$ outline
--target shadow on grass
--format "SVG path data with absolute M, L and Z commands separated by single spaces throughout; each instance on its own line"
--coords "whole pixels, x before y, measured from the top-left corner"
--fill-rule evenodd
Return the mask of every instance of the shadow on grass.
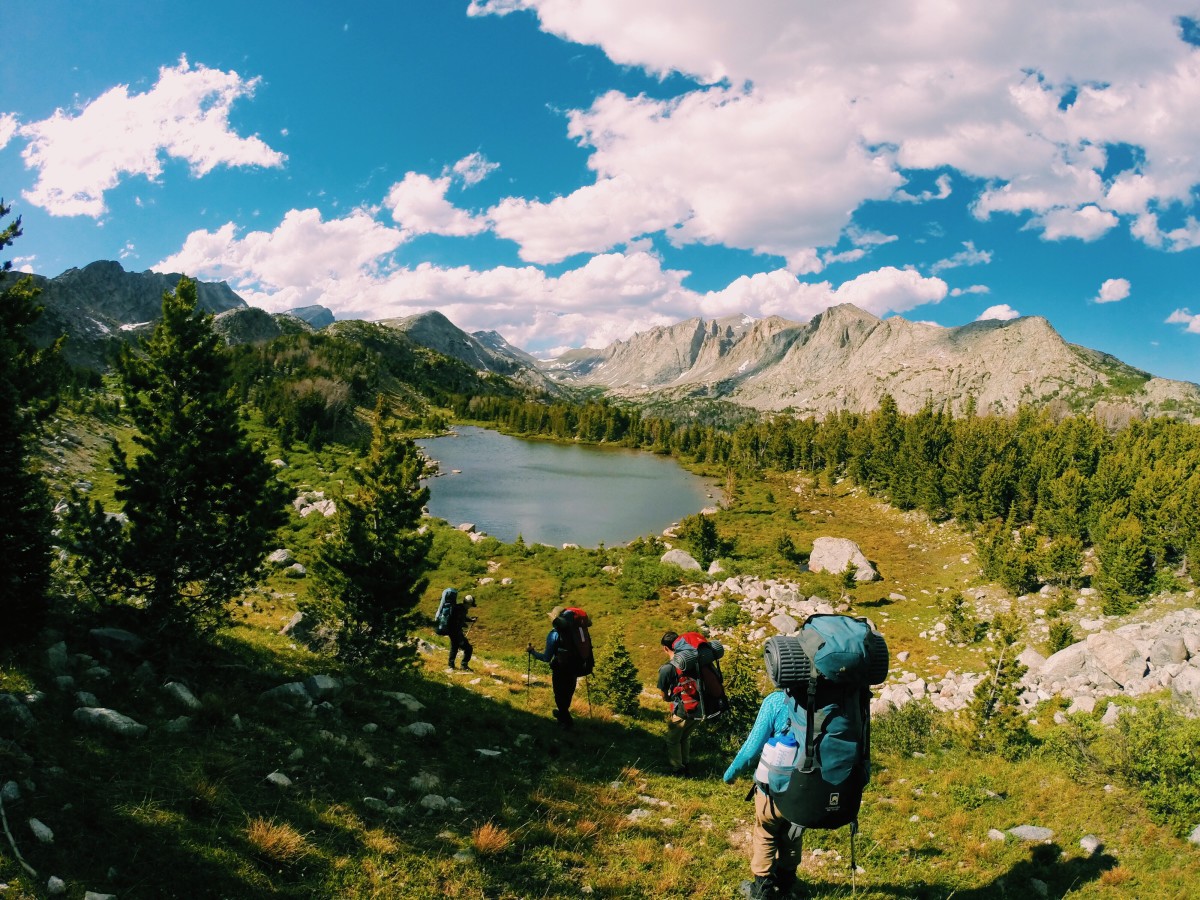
M 923 882 L 908 882 L 900 884 L 876 884 L 859 891 L 859 895 L 867 898 L 892 897 L 908 900 L 999 900 L 1003 898 L 1048 896 L 1063 897 L 1087 883 L 1099 879 L 1103 873 L 1117 865 L 1117 859 L 1102 852 L 1088 857 L 1063 858 L 1061 848 L 1053 843 L 1035 847 L 1030 852 L 1030 859 L 1018 863 L 986 884 L 970 888 L 956 888 L 943 884 Z M 809 898 L 828 898 L 848 896 L 851 890 L 843 885 L 833 888 L 809 882 L 805 886 Z

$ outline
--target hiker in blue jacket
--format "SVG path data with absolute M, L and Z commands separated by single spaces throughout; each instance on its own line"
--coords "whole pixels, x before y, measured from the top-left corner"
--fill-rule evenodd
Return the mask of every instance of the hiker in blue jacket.
M 552 688 L 556 707 L 553 714 L 562 728 L 567 729 L 574 727 L 570 709 L 578 678 L 570 648 L 563 640 L 558 629 L 552 624 L 564 613 L 565 607 L 560 606 L 554 608 L 549 614 L 552 625 L 546 639 L 545 650 L 540 653 L 530 644 L 527 648 L 528 655 L 550 665 L 551 671 Z
M 750 868 L 755 880 L 749 885 L 749 897 L 753 900 L 764 900 L 787 897 L 797 883 L 797 867 L 800 861 L 801 838 L 799 829 L 780 815 L 764 784 L 757 784 L 754 790 L 755 822 L 752 832 Z M 763 700 L 753 726 L 737 754 L 724 774 L 723 780 L 731 785 L 739 775 L 754 769 L 769 739 L 783 735 L 790 729 L 789 708 L 793 701 L 782 689 L 776 689 Z

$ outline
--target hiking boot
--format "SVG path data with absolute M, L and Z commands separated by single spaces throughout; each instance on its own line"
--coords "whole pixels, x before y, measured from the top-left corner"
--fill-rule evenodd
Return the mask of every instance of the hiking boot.
M 672 767 L 671 774 L 678 777 L 689 777 L 690 774 L 686 766 Z
M 756 876 L 751 886 L 749 896 L 749 900 L 778 900 L 781 896 L 776 883 L 772 877 L 768 876 Z
M 461 671 L 474 672 L 474 671 L 468 664 L 464 663 L 460 667 Z

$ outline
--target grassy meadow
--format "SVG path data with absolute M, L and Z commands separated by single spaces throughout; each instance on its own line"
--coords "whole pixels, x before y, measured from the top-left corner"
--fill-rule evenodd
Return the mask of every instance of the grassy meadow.
M 50 876 L 62 878 L 72 899 L 89 891 L 131 897 L 567 898 L 737 898 L 748 874 L 749 781 L 720 781 L 738 742 L 703 724 L 693 738 L 694 779 L 671 777 L 663 744 L 665 705 L 653 691 L 662 630 L 696 625 L 678 582 L 635 600 L 617 573 L 632 555 L 628 548 L 563 549 L 474 541 L 448 523 L 434 521 L 433 567 L 421 609 L 432 615 L 442 588 L 451 584 L 477 596 L 474 673 L 445 671 L 445 640 L 424 629 L 416 665 L 354 672 L 280 631 L 307 599 L 308 582 L 277 570 L 240 606 L 238 622 L 208 643 L 170 656 L 104 657 L 86 634 L 100 620 L 87 610 L 57 623 L 43 645 L 0 660 L 0 692 L 38 693 L 33 730 L 0 736 L 0 782 L 16 781 L 21 797 L 4 803 L 10 838 L 0 842 L 0 898 L 45 897 Z M 1200 896 L 1200 851 L 1149 807 L 1144 791 L 1099 760 L 1092 767 L 1074 730 L 1052 724 L 1053 700 L 1036 715 L 1036 747 L 1015 760 L 975 750 L 965 719 L 914 705 L 876 722 L 873 777 L 863 804 L 856 873 L 850 870 L 848 831 L 806 834 L 801 880 L 811 898 L 1184 898 Z M 787 580 L 873 619 L 889 640 L 894 678 L 906 671 L 932 681 L 951 671 L 984 671 L 988 642 L 958 645 L 920 637 L 942 618 L 947 594 L 980 586 L 997 602 L 1013 602 L 1031 624 L 1042 598 L 1015 599 L 981 581 L 969 535 L 874 501 L 851 483 L 818 483 L 779 473 L 735 483 L 715 519 L 720 534 L 736 541 L 726 572 Z M 575 698 L 576 728 L 564 733 L 553 722 L 548 667 L 526 659 L 524 646 L 545 641 L 548 610 L 559 603 L 586 607 L 600 654 L 619 639 L 629 649 L 645 688 L 637 716 L 615 716 L 581 682 Z M 883 579 L 847 590 L 836 578 L 804 572 L 776 550 L 782 536 L 804 549 L 822 534 L 856 540 Z M 82 419 L 59 424 L 77 440 L 58 461 L 56 494 L 80 475 L 92 483 L 92 497 L 112 498 L 105 445 Z M 288 464 L 279 473 L 295 490 L 323 490 L 336 500 L 350 457 L 334 448 L 313 453 L 299 446 L 266 450 Z M 72 719 L 79 689 L 150 728 L 133 740 L 84 731 Z M 338 677 L 342 689 L 310 710 L 263 701 L 263 691 L 319 673 Z M 293 513 L 278 542 L 306 565 L 326 522 Z M 73 687 L 60 687 L 44 652 L 56 639 L 103 666 L 107 675 L 76 657 Z M 1049 827 L 1055 836 L 1041 844 L 988 836 L 1025 823 Z M 201 702 L 198 711 L 182 710 L 160 687 L 183 682 Z M 53 844 L 34 839 L 30 817 L 53 829 Z M 1103 843 L 1094 855 L 1078 845 L 1086 834 Z M 1096 615 L 1086 601 L 1068 616 Z

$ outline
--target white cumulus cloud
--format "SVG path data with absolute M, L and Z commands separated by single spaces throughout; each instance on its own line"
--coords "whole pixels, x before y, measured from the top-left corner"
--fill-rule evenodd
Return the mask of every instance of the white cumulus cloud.
M 560 200 L 554 212 L 521 200 L 504 205 L 504 235 L 521 243 L 525 258 L 552 261 L 583 249 L 602 250 L 659 226 L 678 243 L 718 243 L 783 256 L 793 272 L 816 272 L 854 213 L 866 201 L 931 202 L 950 195 L 953 170 L 974 179 L 974 213 L 983 220 L 997 213 L 1021 216 L 1048 239 L 1094 240 L 1126 219 L 1135 238 L 1177 250 L 1200 243 L 1195 225 L 1151 230 L 1147 216 L 1178 203 L 1185 213 L 1195 206 L 1200 167 L 1200 52 L 1180 37 L 1180 4 L 1103 0 L 1066 6 L 1023 0 L 986 6 L 895 0 L 881 16 L 877 3 L 861 0 L 822 5 L 747 0 L 733 13 L 725 0 L 472 0 L 471 16 L 531 11 L 545 32 L 602 49 L 613 61 L 659 75 L 679 73 L 697 80 L 695 89 L 668 101 L 612 93 L 570 116 L 570 133 L 589 153 L 597 184 Z M 915 191 L 906 185 L 906 170 L 938 171 L 934 189 Z M 570 208 L 560 240 L 547 241 L 547 221 Z M 1131 160 L 1114 172 L 1108 147 L 1132 147 Z M 623 208 L 626 220 L 605 219 Z
M 1107 303 L 1118 302 L 1129 297 L 1131 288 L 1129 280 L 1122 278 L 1106 279 L 1102 284 L 1097 295 L 1092 301 L 1096 303 Z
M 977 317 L 976 321 L 993 320 L 1010 320 L 1019 317 L 1020 313 L 1007 304 L 992 305 L 986 309 Z
M 1200 314 L 1193 314 L 1186 308 L 1174 310 L 1165 321 L 1170 324 L 1184 324 L 1186 332 L 1200 334 Z
M 183 57 L 175 67 L 160 68 L 158 82 L 146 93 L 131 94 L 127 85 L 116 86 L 76 111 L 57 110 L 50 118 L 17 127 L 16 136 L 28 141 L 22 155 L 27 167 L 38 172 L 33 188 L 22 193 L 26 200 L 54 215 L 100 217 L 106 210 L 104 194 L 126 178 L 139 175 L 154 180 L 161 176 L 164 156 L 186 160 L 194 176 L 201 177 L 220 165 L 274 167 L 282 166 L 285 157 L 255 136 L 243 137 L 233 132 L 228 118 L 234 101 L 253 95 L 260 81 L 190 63 Z

